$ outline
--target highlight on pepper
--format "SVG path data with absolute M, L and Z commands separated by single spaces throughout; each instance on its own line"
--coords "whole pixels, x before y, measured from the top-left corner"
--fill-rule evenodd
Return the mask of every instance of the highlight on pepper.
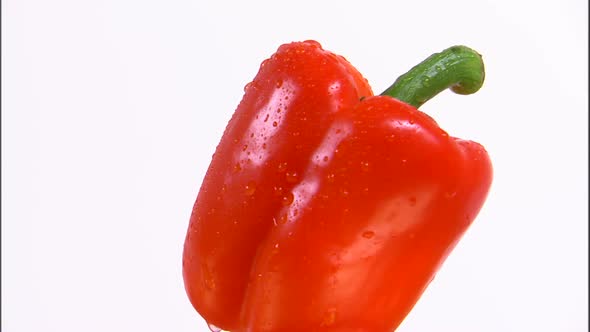
M 263 62 L 254 80 L 247 84 L 243 98 L 228 124 L 205 176 L 192 212 L 184 246 L 182 266 L 186 292 L 196 311 L 215 329 L 237 332 L 346 331 L 390 332 L 397 328 L 418 300 L 445 260 L 482 208 L 492 181 L 492 165 L 486 150 L 479 143 L 454 137 L 439 127 L 435 120 L 417 109 L 447 87 L 458 94 L 472 94 L 482 86 L 485 77 L 482 56 L 466 46 L 454 46 L 431 56 L 403 75 L 380 95 L 374 95 L 368 82 L 345 58 L 325 50 L 315 40 L 283 44 L 271 57 Z

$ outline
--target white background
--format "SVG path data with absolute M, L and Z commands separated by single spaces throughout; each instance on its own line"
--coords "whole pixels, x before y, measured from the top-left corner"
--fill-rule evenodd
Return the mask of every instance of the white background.
M 192 308 L 184 292 L 181 271 L 182 246 L 192 205 L 215 147 L 226 124 L 242 96 L 244 85 L 254 77 L 260 63 L 285 42 L 315 38 L 327 49 L 343 55 L 359 69 L 379 94 L 398 76 L 430 54 L 455 44 L 466 44 L 482 53 L 487 67 L 487 80 L 481 91 L 471 96 L 458 96 L 446 91 L 421 108 L 452 135 L 478 141 L 487 147 L 495 166 L 495 180 L 487 203 L 474 224 L 398 331 L 433 332 L 587 331 L 588 319 L 587 121 L 588 115 L 588 3 L 584 0 L 550 0 L 340 1 L 244 1 L 235 3 L 192 0 L 52 0 L 4 0 L 2 6 L 2 332 L 39 331 L 207 331 L 206 325 Z

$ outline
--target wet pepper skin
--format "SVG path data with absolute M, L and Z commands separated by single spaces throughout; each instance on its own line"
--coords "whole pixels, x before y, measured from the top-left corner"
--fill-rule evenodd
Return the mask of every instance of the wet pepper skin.
M 213 157 L 194 206 L 184 247 L 183 270 L 186 290 L 194 307 L 212 325 L 234 332 L 299 332 L 308 331 L 353 332 L 388 332 L 396 329 L 419 298 L 447 256 L 475 218 L 483 204 L 492 180 L 491 164 L 485 149 L 477 143 L 449 136 L 433 119 L 410 105 L 387 96 L 374 96 L 366 79 L 343 58 L 322 49 L 317 42 L 307 41 L 282 45 L 270 59 L 263 62 L 254 81 L 247 85 L 243 99 L 229 123 Z

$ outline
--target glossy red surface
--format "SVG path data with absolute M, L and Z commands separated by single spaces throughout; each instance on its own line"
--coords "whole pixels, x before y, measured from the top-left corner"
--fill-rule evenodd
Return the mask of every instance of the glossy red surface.
M 444 260 L 476 216 L 484 201 L 491 183 L 492 171 L 487 153 L 479 144 L 450 137 L 428 116 L 414 108 L 390 97 L 373 96 L 367 81 L 343 58 L 324 50 L 315 42 L 285 44 L 268 60 L 264 61 L 254 81 L 247 85 L 244 97 L 228 125 L 204 180 L 192 213 L 184 249 L 183 268 L 186 290 L 193 305 L 207 321 L 226 330 L 258 332 L 301 331 L 391 331 L 398 326 L 416 302 Z

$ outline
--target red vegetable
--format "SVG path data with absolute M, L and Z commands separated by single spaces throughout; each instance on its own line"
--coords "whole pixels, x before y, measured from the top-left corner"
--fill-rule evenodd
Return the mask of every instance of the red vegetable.
M 477 91 L 483 83 L 483 65 L 480 55 L 465 47 L 455 46 L 432 56 L 403 76 L 380 96 L 373 96 L 370 86 L 357 70 L 343 58 L 322 49 L 316 41 L 285 44 L 269 59 L 263 62 L 255 79 L 246 86 L 244 97 L 228 125 L 214 155 L 193 209 L 184 249 L 183 270 L 186 289 L 193 306 L 211 324 L 232 332 L 327 331 L 392 331 L 398 326 L 417 301 L 446 257 L 475 218 L 483 204 L 492 180 L 492 169 L 487 153 L 479 144 L 449 136 L 434 120 L 415 108 L 447 87 L 465 95 Z

